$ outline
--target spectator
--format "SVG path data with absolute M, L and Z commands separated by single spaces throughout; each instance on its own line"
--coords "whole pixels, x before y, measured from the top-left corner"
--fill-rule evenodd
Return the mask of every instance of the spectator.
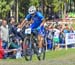
M 71 26 L 69 30 L 69 33 L 74 33 L 73 27 Z
M 23 36 L 21 31 L 19 32 L 18 33 L 17 28 L 19 28 L 20 24 L 19 22 L 16 26 L 15 19 L 12 17 L 9 24 L 9 31 L 10 39 L 13 39 L 15 37 L 19 38 L 23 38 L 24 34 Z
M 15 21 L 14 17 L 11 17 L 9 25 L 9 28 L 13 28 L 11 27 L 15 25 Z
M 3 59 L 4 55 L 4 49 L 2 47 L 2 40 L 0 38 L 0 59 Z
M 12 42 L 12 38 L 16 35 L 14 35 L 14 29 L 16 26 L 15 25 L 15 21 L 14 17 L 11 17 L 10 22 L 8 25 L 9 25 L 9 33 L 10 39 Z
M 47 45 L 48 49 L 52 49 L 53 44 L 52 41 L 53 37 L 52 32 L 52 26 L 51 23 L 48 27 L 47 39 L 47 43 L 49 43 Z
M 68 24 L 65 24 L 65 28 L 63 30 L 64 35 L 65 33 L 69 33 L 69 28 Z
M 9 33 L 7 22 L 4 18 L 2 21 L 2 24 L 0 28 L 1 30 L 1 36 L 3 43 L 2 45 L 4 49 L 7 49 L 8 47 Z
M 25 37 L 25 26 L 23 26 L 23 27 L 18 33 L 18 29 L 17 29 L 17 33 L 18 37 L 20 37 L 23 41 Z M 19 24 L 18 22 L 17 28 L 19 28 L 20 28 L 21 20 Z
M 55 26 L 54 30 L 53 28 L 54 32 L 53 41 L 54 50 L 59 49 L 60 45 L 59 44 L 59 37 L 60 33 L 59 26 Z
M 1 34 L 1 30 L 0 33 L 0 59 L 3 59 L 4 53 L 4 49 L 2 47 L 2 43 Z
M 15 38 L 14 38 L 9 47 L 9 50 L 16 49 L 11 52 L 8 54 L 12 57 L 10 58 L 16 58 L 17 57 L 17 53 L 20 52 L 20 58 L 21 56 L 21 42 L 19 42 L 19 40 Z

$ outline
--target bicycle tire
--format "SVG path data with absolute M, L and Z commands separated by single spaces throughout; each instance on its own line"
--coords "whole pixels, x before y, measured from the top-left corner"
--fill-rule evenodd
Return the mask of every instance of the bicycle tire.
M 38 60 L 45 60 L 45 50 L 46 49 L 42 48 L 43 50 L 40 54 L 39 52 L 37 56 Z
M 32 47 L 30 38 L 26 37 L 24 40 L 24 42 L 23 47 L 24 45 L 23 49 L 25 50 L 23 50 L 25 59 L 27 61 L 31 61 L 32 59 Z M 31 47 L 30 48 L 30 46 L 31 46 Z
M 45 60 L 46 50 L 45 46 L 46 48 L 45 43 L 45 41 L 44 41 L 42 49 L 42 52 L 40 54 L 39 52 L 37 56 L 38 60 Z M 39 51 L 39 50 L 38 49 L 38 51 Z

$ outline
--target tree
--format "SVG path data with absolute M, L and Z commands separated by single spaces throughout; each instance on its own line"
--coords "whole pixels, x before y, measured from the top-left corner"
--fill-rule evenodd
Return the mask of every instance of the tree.
M 7 11 L 11 10 L 10 9 L 9 4 L 8 6 L 6 1 L 4 1 L 0 0 L 0 12 L 1 18 L 6 16 Z
M 74 4 L 74 12 L 75 10 L 75 0 L 73 0 Z
M 66 6 L 67 7 L 68 0 L 62 0 L 64 1 L 60 1 L 62 2 L 62 7 L 63 5 L 62 9 L 63 7 L 62 12 L 62 18 L 65 18 L 67 10 Z
M 11 4 L 14 3 L 10 0 L 6 1 L 7 0 L 0 0 L 0 18 L 5 18 L 10 10 L 11 8 Z
M 36 6 L 37 8 L 39 5 L 39 0 L 20 0 L 19 3 L 19 17 L 22 18 L 28 13 L 28 8 L 32 5 Z
M 28 13 L 28 11 L 30 0 L 20 0 L 19 3 L 19 17 L 22 18 Z
M 30 0 L 30 5 L 29 3 L 30 6 L 33 5 L 37 7 L 39 6 L 39 0 Z
M 60 11 L 59 10 L 60 5 L 59 0 L 45 0 L 46 6 L 48 6 L 48 5 L 53 7 L 53 11 L 56 12 Z
M 60 8 L 60 4 L 59 0 L 53 0 L 53 3 L 52 3 L 54 7 L 54 12 L 58 12 Z

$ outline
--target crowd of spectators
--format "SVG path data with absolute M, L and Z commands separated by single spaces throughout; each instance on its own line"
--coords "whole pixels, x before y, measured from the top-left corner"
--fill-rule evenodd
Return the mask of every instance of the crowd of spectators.
M 0 55 L 2 52 L 2 57 L 5 58 L 9 57 L 14 58 L 19 58 L 17 57 L 18 53 L 21 54 L 22 48 L 22 42 L 24 38 L 23 31 L 23 30 L 19 32 L 17 30 L 19 27 L 20 23 L 16 24 L 14 17 L 11 17 L 10 22 L 9 20 L 9 24 L 5 18 L 4 20 L 3 18 L 2 23 L 0 27 L 0 41 L 1 39 L 0 44 L 1 48 L 0 51 Z M 2 49 L 3 49 L 3 50 L 2 51 Z M 21 58 L 21 55 L 20 56 Z
M 8 24 L 7 20 L 3 19 L 2 22 L 1 26 L 0 27 L 0 58 L 8 58 L 6 57 L 15 58 L 21 58 L 23 55 L 23 51 L 22 53 L 23 45 L 22 47 L 25 36 L 24 32 L 25 28 L 25 25 L 20 32 L 18 32 L 18 28 L 20 27 L 21 20 L 17 25 L 14 18 L 15 17 L 11 17 L 10 21 L 9 22 Z M 68 24 L 64 24 L 64 25 L 56 23 L 52 24 L 54 23 L 46 22 L 45 26 L 46 34 L 45 34 L 47 38 L 46 41 L 47 39 L 47 49 L 51 49 L 49 50 L 53 49 L 57 49 L 60 48 L 60 44 L 64 44 L 65 42 L 65 33 L 70 33 L 74 32 L 74 30 L 72 26 L 69 27 Z
M 46 34 L 48 43 L 47 44 L 49 49 L 54 49 L 55 50 L 60 48 L 62 46 L 60 45 L 65 45 L 65 34 L 68 33 L 74 33 L 74 29 L 72 25 L 72 24 L 65 23 L 65 24 L 61 22 L 62 23 L 55 22 L 57 23 L 53 22 L 55 23 L 47 22 L 45 25 L 46 30 Z

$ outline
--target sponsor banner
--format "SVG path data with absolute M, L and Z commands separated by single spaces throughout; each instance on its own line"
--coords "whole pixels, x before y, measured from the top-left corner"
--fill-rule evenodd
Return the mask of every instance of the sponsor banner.
M 66 33 L 66 35 L 65 39 L 66 45 L 73 44 L 75 44 L 75 33 Z

